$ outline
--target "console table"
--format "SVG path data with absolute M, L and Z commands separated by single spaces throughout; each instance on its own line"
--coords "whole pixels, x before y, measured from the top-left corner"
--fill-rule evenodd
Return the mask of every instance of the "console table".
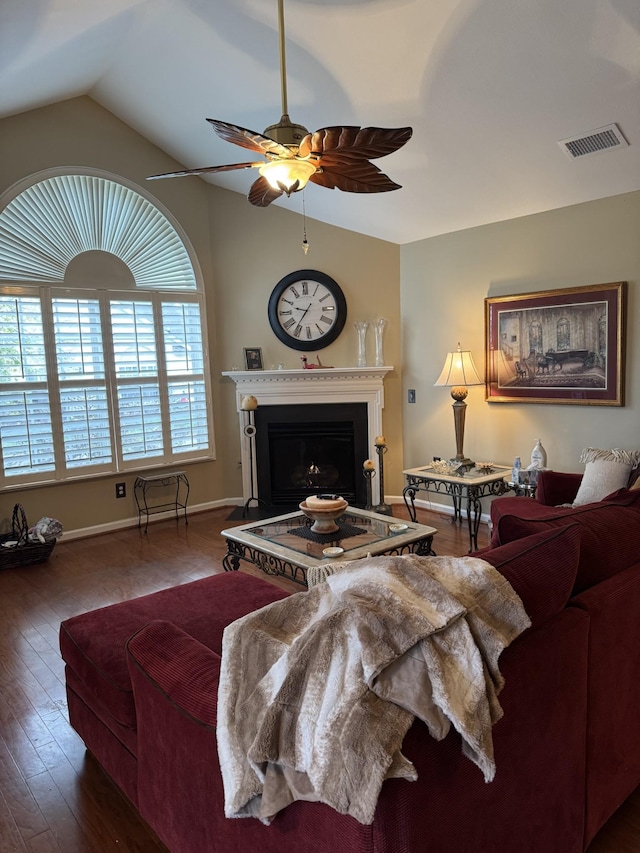
M 185 473 L 181 471 L 174 471 L 152 476 L 137 476 L 134 483 L 134 494 L 138 511 L 138 527 L 140 527 L 142 516 L 146 518 L 144 532 L 147 532 L 150 514 L 161 512 L 168 509 L 173 509 L 178 520 L 180 508 L 184 510 L 185 524 L 188 524 L 187 517 L 187 505 L 189 493 L 189 482 Z M 163 493 L 157 496 L 160 502 L 148 503 L 153 489 L 164 487 Z
M 495 466 L 489 474 L 474 468 L 459 473 L 445 474 L 436 472 L 431 465 L 402 471 L 407 484 L 403 490 L 403 498 L 412 521 L 416 522 L 415 497 L 418 491 L 447 494 L 453 501 L 453 523 L 462 521 L 462 505 L 464 499 L 469 533 L 469 553 L 478 548 L 477 537 L 482 511 L 481 498 L 488 496 L 498 496 L 510 491 L 511 487 L 507 480 L 511 473 L 511 468 L 504 466 Z

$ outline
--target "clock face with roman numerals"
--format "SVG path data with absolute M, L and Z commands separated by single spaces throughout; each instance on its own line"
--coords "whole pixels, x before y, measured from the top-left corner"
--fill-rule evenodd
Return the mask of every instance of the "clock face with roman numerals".
M 289 347 L 302 351 L 324 348 L 336 339 L 344 327 L 347 311 L 345 297 L 339 285 L 331 278 L 325 274 L 314 270 L 300 270 L 287 275 L 277 284 L 270 296 L 268 308 L 268 316 L 271 327 L 278 338 Z

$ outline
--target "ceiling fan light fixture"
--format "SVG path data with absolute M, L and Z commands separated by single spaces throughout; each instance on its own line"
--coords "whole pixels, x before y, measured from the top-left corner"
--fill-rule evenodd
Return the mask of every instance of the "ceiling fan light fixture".
M 273 189 L 283 191 L 288 195 L 303 189 L 312 175 L 316 172 L 316 166 L 310 162 L 296 159 L 280 160 L 271 161 L 259 167 L 259 172 L 269 183 Z
M 400 185 L 394 182 L 370 161 L 391 154 L 403 146 L 412 136 L 412 127 L 389 128 L 334 125 L 310 132 L 303 126 L 292 122 L 288 114 L 287 99 L 283 0 L 277 0 L 282 108 L 280 121 L 267 127 L 263 134 L 220 120 L 207 118 L 217 135 L 223 140 L 261 154 L 267 161 L 236 163 L 190 169 L 150 176 L 149 179 L 220 173 L 242 169 L 257 168 L 261 176 L 252 183 L 248 196 L 249 202 L 258 207 L 266 207 L 283 194 L 289 195 L 304 189 L 310 179 L 318 186 L 353 193 L 376 193 L 399 189 Z M 308 244 L 303 242 L 306 251 Z

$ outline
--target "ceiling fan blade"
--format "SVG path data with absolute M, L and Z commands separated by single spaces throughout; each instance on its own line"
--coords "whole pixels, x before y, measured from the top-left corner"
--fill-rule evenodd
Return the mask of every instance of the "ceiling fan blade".
M 258 167 L 264 165 L 264 161 L 257 162 L 249 162 L 197 168 L 149 176 L 145 179 L 152 180 L 202 174 L 228 171 Z
M 257 132 L 218 120 L 207 118 L 206 120 L 212 125 L 217 135 L 226 141 L 261 153 L 268 153 L 276 156 L 289 158 L 293 156 L 290 150 L 276 141 Z
M 249 192 L 248 197 L 249 202 L 255 206 L 262 207 L 266 207 L 282 195 L 284 191 L 278 190 L 273 188 L 264 176 L 260 176 L 252 185 Z
M 394 128 L 362 127 L 354 126 L 334 126 L 320 129 L 304 138 L 299 147 L 299 156 L 304 157 L 313 154 L 322 157 L 322 163 L 324 167 L 324 158 L 331 154 L 337 160 L 369 160 L 388 155 L 402 147 L 412 136 L 412 127 Z
M 392 191 L 402 186 L 394 182 L 376 166 L 365 160 L 353 163 L 347 164 L 337 164 L 332 168 L 325 168 L 323 162 L 323 168 L 311 176 L 309 180 L 318 185 L 331 189 L 336 188 L 346 192 L 357 193 L 372 193 Z

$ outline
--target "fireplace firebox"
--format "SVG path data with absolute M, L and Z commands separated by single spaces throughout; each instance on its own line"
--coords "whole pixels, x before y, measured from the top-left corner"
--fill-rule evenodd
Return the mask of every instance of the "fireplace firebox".
M 366 403 L 326 403 L 261 406 L 255 412 L 255 438 L 258 497 L 266 505 L 282 512 L 292 511 L 309 495 L 327 493 L 341 494 L 351 505 L 363 507 L 366 502 L 366 484 L 362 472 L 363 461 L 368 457 L 368 415 Z

